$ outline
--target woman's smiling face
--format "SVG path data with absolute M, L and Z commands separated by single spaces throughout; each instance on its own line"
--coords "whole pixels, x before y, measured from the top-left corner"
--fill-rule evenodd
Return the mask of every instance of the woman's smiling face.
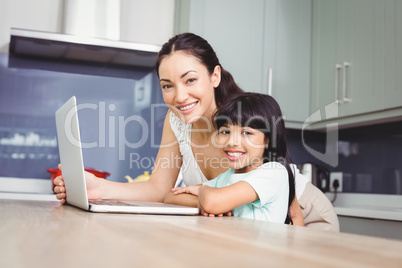
M 159 75 L 162 92 L 165 103 L 186 123 L 193 123 L 197 121 L 202 117 L 209 122 L 216 108 L 214 88 L 218 86 L 220 82 L 220 67 L 216 66 L 214 71 L 211 76 L 206 67 L 198 59 L 193 56 L 180 51 L 176 51 L 164 58 L 159 67 Z

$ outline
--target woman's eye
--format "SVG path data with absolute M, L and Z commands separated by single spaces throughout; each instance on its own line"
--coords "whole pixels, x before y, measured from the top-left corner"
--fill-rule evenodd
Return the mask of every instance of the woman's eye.
M 163 85 L 162 88 L 163 89 L 169 89 L 173 86 L 168 84 L 167 85 Z
M 193 83 L 193 82 L 197 80 L 195 78 L 191 78 L 187 80 L 187 84 Z
M 253 134 L 249 131 L 243 131 L 242 134 L 245 135 L 251 135 Z

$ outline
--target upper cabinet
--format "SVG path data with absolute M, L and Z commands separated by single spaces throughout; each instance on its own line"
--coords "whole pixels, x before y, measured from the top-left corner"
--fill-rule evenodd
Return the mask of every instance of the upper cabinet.
M 349 117 L 349 122 L 353 122 L 350 118 L 354 118 L 356 122 L 362 120 L 361 115 L 370 113 L 374 115 L 363 119 L 369 121 L 387 117 L 383 110 L 402 106 L 401 71 L 402 56 L 401 49 L 401 2 L 397 0 L 384 1 L 368 0 L 313 0 L 312 74 L 311 113 L 325 108 L 328 104 L 337 103 L 338 107 L 338 116 L 342 118 Z
M 387 40 L 385 44 L 385 108 L 392 108 L 402 106 L 402 1 L 398 0 L 388 0 L 385 9 L 385 14 L 386 18 L 385 25 L 385 39 Z
M 310 103 L 310 76 L 311 54 L 311 0 L 255 0 L 251 1 L 235 0 L 195 0 L 189 1 L 176 1 L 176 33 L 187 32 L 193 32 L 205 38 L 213 46 L 224 68 L 231 72 L 237 83 L 246 91 L 258 92 L 272 95 L 277 100 L 281 107 L 288 127 L 299 127 L 308 118 Z
M 402 1 L 398 0 L 379 1 L 375 0 L 255 0 L 251 1 L 235 0 L 176 0 L 175 33 L 191 31 L 207 39 L 216 51 L 223 67 L 233 74 L 236 81 L 243 89 L 272 95 L 279 103 L 285 116 L 287 127 L 301 128 L 306 121 L 321 116 L 317 111 L 327 113 L 313 128 L 325 128 L 328 123 L 336 123 L 344 126 L 402 117 Z
M 313 42 L 312 49 L 313 53 L 312 70 L 312 112 L 322 108 L 332 102 L 339 102 L 339 116 L 345 116 L 382 109 L 384 104 L 384 62 L 383 58 L 384 52 L 384 1 L 366 0 L 314 0 L 313 5 Z
M 264 7 L 264 0 L 251 1 L 235 0 L 222 0 L 218 1 L 212 0 L 185 0 L 183 1 L 176 1 L 176 10 L 180 9 L 180 14 L 175 18 L 179 25 L 176 33 L 191 32 L 201 36 L 207 40 L 214 49 L 223 67 L 232 74 L 238 84 L 247 91 L 262 92 L 261 83 L 263 72 L 262 68 L 264 59 L 263 58 Z
M 265 12 L 264 54 L 264 71 L 262 87 L 278 101 L 284 114 L 287 127 L 301 127 L 304 121 L 308 118 L 310 103 L 311 49 L 312 5 L 311 0 L 279 0 L 275 1 L 266 1 Z

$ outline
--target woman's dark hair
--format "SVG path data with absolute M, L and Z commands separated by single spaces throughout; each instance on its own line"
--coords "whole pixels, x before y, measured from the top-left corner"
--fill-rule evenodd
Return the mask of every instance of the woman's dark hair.
M 213 118 L 214 125 L 218 131 L 223 126 L 236 125 L 241 126 L 245 126 L 262 131 L 269 144 L 268 148 L 264 150 L 264 163 L 274 161 L 279 162 L 285 166 L 288 172 L 289 188 L 288 211 L 285 223 L 293 223 L 290 216 L 290 206 L 295 196 L 295 187 L 294 174 L 290 164 L 292 161 L 287 147 L 286 138 L 286 133 L 285 124 L 282 115 L 281 109 L 275 99 L 268 95 L 253 93 L 243 93 L 234 96 L 223 103 L 221 107 L 217 110 Z
M 223 69 L 215 52 L 209 43 L 201 37 L 192 33 L 182 33 L 173 37 L 164 44 L 159 52 L 156 64 L 156 71 L 159 78 L 159 67 L 163 59 L 167 56 L 176 51 L 181 51 L 197 58 L 201 63 L 205 65 L 210 75 L 213 73 L 216 66 L 221 66 L 221 81 L 219 86 L 215 90 L 215 100 L 217 107 L 220 107 L 224 100 L 234 94 L 244 92 L 235 82 L 231 74 L 227 71 Z

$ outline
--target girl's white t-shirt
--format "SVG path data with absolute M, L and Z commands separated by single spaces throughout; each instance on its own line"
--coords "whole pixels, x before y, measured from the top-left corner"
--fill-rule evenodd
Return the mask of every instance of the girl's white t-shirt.
M 243 205 L 232 210 L 234 216 L 258 220 L 263 220 L 278 223 L 284 223 L 285 221 L 288 209 L 289 188 L 288 177 L 288 173 L 285 167 L 278 162 L 269 162 L 262 165 L 256 169 L 250 172 L 236 174 L 234 169 L 230 169 L 216 178 L 203 184 L 206 185 L 219 188 L 231 185 L 240 181 L 244 181 L 251 185 L 254 190 L 260 198 L 254 202 Z

